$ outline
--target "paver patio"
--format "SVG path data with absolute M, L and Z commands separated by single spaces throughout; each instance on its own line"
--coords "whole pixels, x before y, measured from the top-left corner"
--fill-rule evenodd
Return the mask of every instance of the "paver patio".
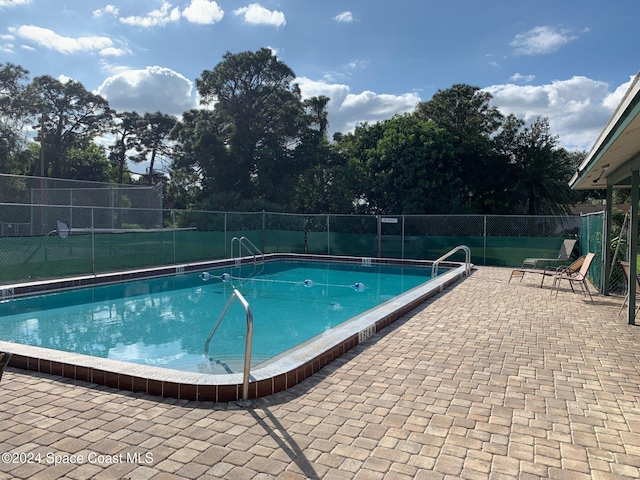
M 234 479 L 455 479 L 615 479 L 640 479 L 640 327 L 628 326 L 625 317 L 616 315 L 623 298 L 595 295 L 593 304 L 580 294 L 562 290 L 556 298 L 535 279 L 508 283 L 510 269 L 479 267 L 467 278 L 431 300 L 287 392 L 256 400 L 254 408 L 242 409 L 233 404 L 199 403 L 157 398 L 7 367 L 0 385 L 0 479 Z

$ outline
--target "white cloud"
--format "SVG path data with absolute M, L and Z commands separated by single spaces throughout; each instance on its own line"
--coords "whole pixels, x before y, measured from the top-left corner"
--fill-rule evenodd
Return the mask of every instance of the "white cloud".
M 0 0 L 0 8 L 7 7 L 13 7 L 30 4 L 32 0 Z
M 271 11 L 261 6 L 260 4 L 255 3 L 245 7 L 234 10 L 234 15 L 243 16 L 246 23 L 268 25 L 278 27 L 286 25 L 286 21 L 284 13 L 279 11 Z
M 603 102 L 606 108 L 610 109 L 613 115 L 614 111 L 618 106 L 627 92 L 630 87 L 635 76 L 631 75 L 628 81 L 622 84 L 611 94 L 607 96 Z
M 127 49 L 118 48 L 112 47 L 108 47 L 104 49 L 103 49 L 99 52 L 101 56 L 121 56 L 129 53 L 131 52 Z
M 512 113 L 529 123 L 537 117 L 545 117 L 549 119 L 551 131 L 559 136 L 559 143 L 566 148 L 589 150 L 606 124 L 628 87 L 629 83 L 621 85 L 612 91 L 607 83 L 582 76 L 575 76 L 566 80 L 557 80 L 545 85 L 516 85 L 512 84 L 494 85 L 483 89 L 493 95 L 492 104 L 499 108 L 503 114 Z
M 343 23 L 350 23 L 354 21 L 353 13 L 349 11 L 345 11 L 333 17 L 333 20 Z
M 270 50 L 272 53 L 272 55 L 277 56 L 281 53 L 281 49 L 276 48 L 268 45 L 266 48 Z
M 96 51 L 100 52 L 106 49 L 115 48 L 112 41 L 109 37 L 93 36 L 89 36 L 73 38 L 59 35 L 52 30 L 30 25 L 25 25 L 16 28 L 14 27 L 9 28 L 10 33 L 24 40 L 31 41 L 41 46 L 67 54 L 82 52 Z
M 303 98 L 309 98 L 315 96 L 324 95 L 330 98 L 327 108 L 329 124 L 329 134 L 336 132 L 346 133 L 352 131 L 358 123 L 368 122 L 373 123 L 391 118 L 395 115 L 413 111 L 421 99 L 416 93 L 409 93 L 402 95 L 380 94 L 368 91 L 357 94 L 350 93 L 349 86 L 342 84 L 328 83 L 321 81 L 315 81 L 301 76 L 296 81 L 300 87 Z
M 334 83 L 329 83 L 322 81 L 317 81 L 309 79 L 305 77 L 298 77 L 295 81 L 299 85 L 301 92 L 303 98 L 309 98 L 317 96 L 324 95 L 332 99 L 327 107 L 333 110 L 343 103 L 349 93 L 350 89 L 347 85 Z
M 509 45 L 515 48 L 514 53 L 518 55 L 539 55 L 552 53 L 558 50 L 564 45 L 578 38 L 576 35 L 573 35 L 571 30 L 567 29 L 549 26 L 539 26 L 523 33 L 517 34 Z
M 108 5 L 103 8 L 94 10 L 91 15 L 95 18 L 101 17 L 106 14 L 110 14 L 116 16 L 119 14 L 119 10 L 116 6 L 112 5 Z
M 349 62 L 346 66 L 346 69 L 350 71 L 363 69 L 367 68 L 370 64 L 371 62 L 368 60 L 363 59 L 359 59 L 357 60 L 353 60 Z
M 181 15 L 178 7 L 171 9 L 171 5 L 167 2 L 163 2 L 160 8 L 150 12 L 145 16 L 136 16 L 122 17 L 118 20 L 123 23 L 128 25 L 142 27 L 146 28 L 160 26 L 164 26 L 170 23 L 179 21 Z
M 351 77 L 354 71 L 359 70 L 367 69 L 371 62 L 365 59 L 356 59 L 349 62 L 340 67 L 339 71 L 334 71 L 326 72 L 323 76 L 323 81 L 332 83 L 347 79 Z
M 519 73 L 516 73 L 510 77 L 509 80 L 516 82 L 521 82 L 528 83 L 534 80 L 535 79 L 535 75 L 523 75 Z
M 220 21 L 224 17 L 224 12 L 217 3 L 216 1 L 202 0 L 191 0 L 191 4 L 182 11 L 182 16 L 192 23 L 203 24 L 214 24 Z
M 193 96 L 193 83 L 182 75 L 170 69 L 157 66 L 151 66 L 141 70 L 130 69 L 122 71 L 105 79 L 101 86 L 95 92 L 107 99 L 111 107 L 118 111 L 136 111 L 140 113 L 160 111 L 169 114 L 178 116 L 187 110 L 195 107 Z
M 106 59 L 100 59 L 99 63 L 101 70 L 105 72 L 109 76 L 113 76 L 127 71 L 131 69 L 130 67 L 119 65 L 115 65 L 107 62 Z

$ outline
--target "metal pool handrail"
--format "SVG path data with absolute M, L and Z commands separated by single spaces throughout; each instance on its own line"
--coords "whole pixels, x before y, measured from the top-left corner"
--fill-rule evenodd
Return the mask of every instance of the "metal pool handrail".
M 245 310 L 247 322 L 243 379 L 243 383 L 242 400 L 236 403 L 241 406 L 249 406 L 251 403 L 248 398 L 249 391 L 250 369 L 253 329 L 253 313 L 250 305 L 241 293 L 235 288 L 232 294 L 219 317 L 217 321 L 205 342 L 205 355 L 208 357 L 210 339 L 212 338 L 235 298 L 239 300 Z
M 264 264 L 264 253 L 259 249 L 247 238 L 243 236 L 239 238 L 234 236 L 231 241 L 231 258 L 234 258 L 234 244 L 237 240 L 238 244 L 238 253 L 241 258 L 242 254 L 242 247 L 244 246 L 247 251 L 254 257 L 254 263 L 257 263 L 257 257 L 261 256 L 262 261 Z
M 433 279 L 437 274 L 437 268 L 440 262 L 451 256 L 455 253 L 461 250 L 465 250 L 465 274 L 468 275 L 470 274 L 471 266 L 471 251 L 469 247 L 464 245 L 460 245 L 451 250 L 450 251 L 433 262 L 431 276 Z

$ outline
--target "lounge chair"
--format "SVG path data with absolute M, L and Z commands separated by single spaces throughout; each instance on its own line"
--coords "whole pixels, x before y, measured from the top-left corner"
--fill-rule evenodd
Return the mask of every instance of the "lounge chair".
M 553 281 L 552 289 L 556 287 L 556 297 L 559 290 L 561 281 L 565 280 L 569 282 L 571 289 L 575 292 L 573 285 L 575 283 L 579 284 L 584 293 L 589 295 L 592 302 L 593 300 L 587 284 L 587 274 L 595 256 L 595 253 L 588 253 L 585 257 L 578 271 L 574 269 L 559 267 Z
M 570 257 L 577 240 L 573 239 L 565 239 L 560 249 L 556 258 L 526 258 L 523 262 L 521 266 L 523 268 L 530 266 L 536 269 L 539 263 L 547 264 L 545 263 L 561 262 L 568 261 Z
M 0 352 L 0 381 L 5 368 L 7 366 L 11 358 L 12 354 L 7 352 Z
M 561 266 L 557 267 L 549 266 L 544 269 L 531 269 L 521 268 L 513 270 L 509 279 L 509 283 L 513 277 L 520 277 L 521 282 L 525 274 L 529 273 L 531 274 L 542 275 L 541 283 L 540 286 L 543 287 L 545 277 L 557 277 L 559 273 L 565 271 L 569 274 L 578 272 L 585 262 L 586 256 L 581 256 L 568 266 Z
M 629 263 L 627 262 L 619 261 L 622 268 L 627 285 L 628 285 L 629 281 L 630 272 L 629 271 Z M 640 282 L 636 276 L 635 288 L 636 290 L 636 297 L 640 297 Z M 618 315 L 621 313 L 629 298 L 629 292 L 627 292 L 624 301 L 619 310 Z M 636 316 L 640 308 L 640 305 L 639 303 L 636 309 Z

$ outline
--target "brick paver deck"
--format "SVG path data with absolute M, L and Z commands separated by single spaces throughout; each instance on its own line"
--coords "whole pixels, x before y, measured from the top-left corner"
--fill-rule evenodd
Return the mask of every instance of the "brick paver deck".
M 577 293 L 562 290 L 556 299 L 547 288 L 539 289 L 536 278 L 507 283 L 511 270 L 480 267 L 463 280 L 289 391 L 257 400 L 253 408 L 242 409 L 233 404 L 194 403 L 161 399 L 8 368 L 0 385 L 0 479 L 221 479 L 369 479 L 610 479 L 640 479 L 640 327 L 628 326 L 624 316 L 616 316 L 622 298 L 595 296 L 593 304 Z

